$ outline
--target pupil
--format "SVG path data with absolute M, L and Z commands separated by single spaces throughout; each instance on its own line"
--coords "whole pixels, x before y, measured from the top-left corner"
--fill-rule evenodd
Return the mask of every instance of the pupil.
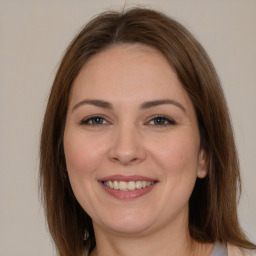
M 102 122 L 102 119 L 98 117 L 95 117 L 93 120 L 94 125 L 95 124 L 98 124 Z
M 159 118 L 156 118 L 155 123 L 158 124 L 164 124 L 165 123 L 165 119 L 161 117 L 157 117 Z

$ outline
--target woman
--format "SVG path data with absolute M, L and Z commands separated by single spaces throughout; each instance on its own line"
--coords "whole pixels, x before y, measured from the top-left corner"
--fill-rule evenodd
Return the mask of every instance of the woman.
M 45 115 L 41 140 L 41 182 L 46 214 L 50 231 L 60 255 L 189 255 L 243 255 L 256 249 L 255 245 L 246 239 L 239 225 L 237 217 L 237 188 L 241 189 L 237 155 L 227 108 L 217 75 L 212 64 L 203 48 L 187 30 L 177 22 L 162 14 L 152 10 L 142 9 L 132 9 L 123 13 L 102 13 L 86 25 L 69 46 L 62 60 L 53 85 Z

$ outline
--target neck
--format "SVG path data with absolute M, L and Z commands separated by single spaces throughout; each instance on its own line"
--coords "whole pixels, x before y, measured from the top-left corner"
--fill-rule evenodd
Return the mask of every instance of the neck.
M 212 249 L 212 245 L 206 244 L 201 244 L 192 239 L 189 233 L 188 227 L 186 224 L 186 228 L 180 229 L 180 226 L 170 230 L 170 227 L 164 227 L 160 229 L 153 232 L 143 232 L 139 234 L 119 234 L 103 230 L 94 223 L 94 227 L 97 246 L 92 253 L 91 256 L 151 256 L 159 255 L 164 256 L 173 256 L 182 255 L 186 256 L 201 255 L 210 255 Z

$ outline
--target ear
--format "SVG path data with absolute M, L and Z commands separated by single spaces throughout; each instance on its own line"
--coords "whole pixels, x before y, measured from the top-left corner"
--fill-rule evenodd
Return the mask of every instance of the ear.
M 198 158 L 198 166 L 197 177 L 200 178 L 205 178 L 208 172 L 207 155 L 204 149 L 202 149 L 199 151 Z

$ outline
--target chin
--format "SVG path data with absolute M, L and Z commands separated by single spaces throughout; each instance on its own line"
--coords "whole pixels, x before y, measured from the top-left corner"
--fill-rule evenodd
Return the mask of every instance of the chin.
M 149 219 L 142 214 L 138 214 L 138 212 L 136 215 L 132 214 L 126 214 L 119 214 L 117 217 L 116 213 L 114 217 L 113 215 L 108 219 L 101 219 L 101 221 L 96 223 L 101 226 L 106 230 L 113 231 L 111 232 L 122 234 L 135 234 L 142 234 L 146 232 L 146 231 L 156 222 L 150 219 Z

